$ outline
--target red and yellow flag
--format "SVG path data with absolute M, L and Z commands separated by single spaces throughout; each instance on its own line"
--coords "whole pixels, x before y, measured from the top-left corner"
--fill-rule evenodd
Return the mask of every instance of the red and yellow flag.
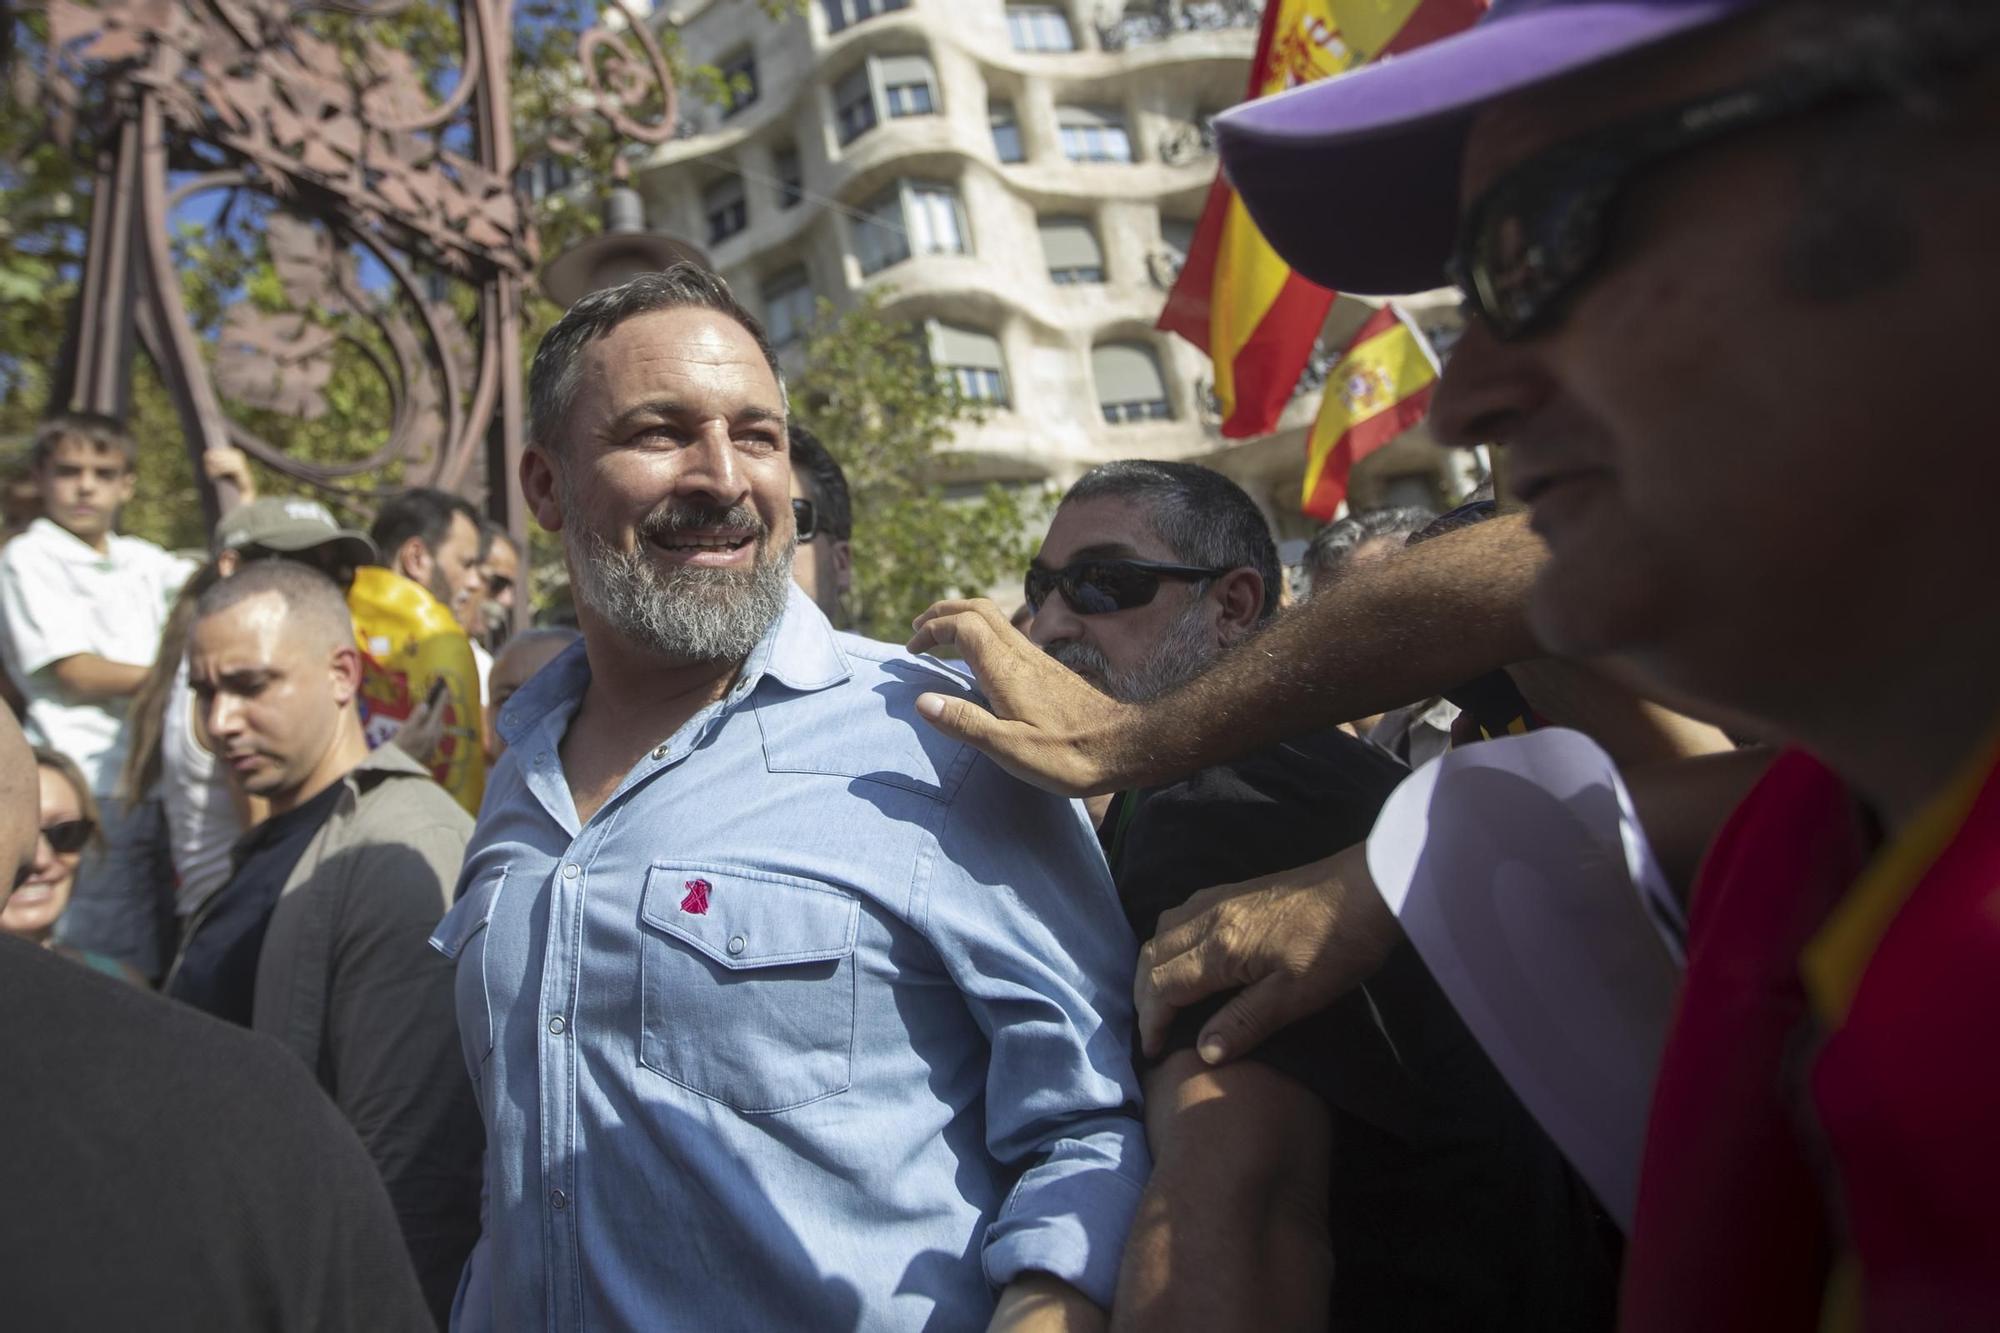
M 1301 504 L 1304 514 L 1329 521 L 1345 496 L 1353 465 L 1421 421 L 1427 411 L 1439 370 L 1426 341 L 1387 304 L 1365 322 L 1327 376 L 1319 415 L 1309 438 Z
M 1335 294 L 1295 274 L 1264 240 L 1233 190 L 1219 176 L 1210 192 L 1184 264 L 1156 327 L 1184 336 L 1211 357 L 1224 437 L 1240 438 L 1271 432 L 1309 358 Z M 1246 95 L 1250 100 L 1339 73 L 1378 57 L 1396 54 L 1472 24 L 1486 9 L 1488 0 L 1268 0 Z M 1365 206 L 1365 182 L 1357 182 L 1357 206 Z

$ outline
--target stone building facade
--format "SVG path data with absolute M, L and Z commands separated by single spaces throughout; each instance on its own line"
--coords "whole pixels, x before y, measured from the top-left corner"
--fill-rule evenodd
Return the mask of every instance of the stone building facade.
M 803 15 L 775 21 L 751 0 L 665 0 L 654 21 L 675 26 L 689 58 L 728 70 L 740 91 L 728 107 L 683 102 L 681 136 L 653 153 L 634 173 L 653 227 L 697 243 L 790 353 L 820 296 L 842 306 L 866 288 L 888 287 L 893 313 L 924 325 L 934 361 L 990 409 L 955 438 L 952 480 L 1060 487 L 1103 460 L 1150 457 L 1205 461 L 1242 480 L 1288 538 L 1314 526 L 1297 513 L 1305 441 L 1319 398 L 1309 385 L 1290 402 L 1276 435 L 1242 443 L 1221 438 L 1209 400 L 1210 364 L 1198 350 L 1153 328 L 1217 167 L 1204 119 L 1241 98 L 1256 40 L 1256 0 L 1038 0 L 814 0 Z M 1434 448 L 1418 429 L 1363 464 L 1353 483 L 1356 506 L 1455 498 L 1467 465 Z M 1370 312 L 1360 301 L 1339 301 L 1322 343 L 1337 349 Z M 1420 321 L 1449 321 L 1449 303 L 1419 305 Z

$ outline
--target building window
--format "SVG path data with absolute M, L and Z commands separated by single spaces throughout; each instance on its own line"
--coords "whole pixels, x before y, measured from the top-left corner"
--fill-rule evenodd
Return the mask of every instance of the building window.
M 724 114 L 725 118 L 734 115 L 757 101 L 759 94 L 756 60 L 752 51 L 745 49 L 735 55 L 719 63 L 719 72 L 728 102 Z
M 1072 216 L 1044 218 L 1039 222 L 1039 230 L 1050 277 L 1058 285 L 1102 283 L 1105 279 L 1103 255 L 1088 219 Z
M 777 187 L 779 208 L 784 209 L 792 208 L 802 201 L 804 193 L 802 164 L 796 147 L 788 145 L 775 150 L 773 154 L 773 169 Z
M 796 265 L 775 275 L 762 288 L 766 333 L 773 347 L 782 347 L 803 337 L 812 324 L 816 310 L 816 302 L 807 271 L 803 265 Z
M 1110 108 L 1060 107 L 1058 113 L 1061 146 L 1065 156 L 1073 162 L 1104 162 L 1127 163 L 1133 161 L 1130 142 L 1121 112 Z
M 870 61 L 881 84 L 887 117 L 894 118 L 934 114 L 936 110 L 936 77 L 930 61 L 922 56 L 893 56 Z
M 1157 358 L 1153 349 L 1145 343 L 1115 342 L 1100 345 L 1093 350 L 1092 358 L 1098 398 L 1105 421 L 1112 424 L 1142 421 L 1171 419 L 1172 413 Z
M 1075 50 L 1074 39 L 1066 13 L 1059 4 L 1010 4 L 1005 8 L 1013 49 L 1023 52 L 1069 52 Z
M 930 321 L 926 327 L 930 360 L 942 376 L 948 377 L 966 400 L 999 407 L 1008 406 L 1008 398 L 1003 355 L 998 339 L 983 330 Z
M 882 14 L 905 8 L 908 0 L 821 0 L 826 19 L 829 33 L 836 33 L 853 24 L 859 23 Z
M 996 156 L 1001 163 L 1019 163 L 1025 159 L 1019 126 L 1014 106 L 1011 102 L 994 102 L 989 104 L 989 118 Z
M 898 182 L 869 203 L 855 227 L 854 249 L 864 275 L 869 275 L 915 255 L 969 253 L 964 222 L 957 195 L 949 186 L 931 183 Z
M 834 95 L 838 141 L 843 147 L 874 127 L 878 122 L 869 67 L 865 62 L 835 84 Z
M 704 189 L 702 196 L 703 213 L 707 223 L 708 241 L 712 246 L 744 230 L 747 226 L 747 204 L 742 178 L 733 176 L 717 182 Z

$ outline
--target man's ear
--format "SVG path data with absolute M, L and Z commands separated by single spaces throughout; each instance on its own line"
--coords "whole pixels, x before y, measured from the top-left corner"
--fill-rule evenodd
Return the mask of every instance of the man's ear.
M 120 507 L 127 504 L 132 500 L 136 492 L 137 477 L 136 468 L 128 467 L 117 485 L 117 502 Z
M 850 591 L 852 583 L 852 553 L 850 541 L 838 540 L 833 543 L 834 573 L 836 591 L 843 596 Z
M 418 583 L 427 584 L 433 569 L 434 555 L 421 537 L 413 535 L 407 539 L 390 555 L 397 572 Z
M 523 494 L 530 511 L 544 531 L 557 532 L 561 530 L 563 518 L 558 481 L 555 470 L 556 465 L 540 448 L 532 447 L 524 452 L 519 467 L 519 478 Z
M 334 650 L 331 668 L 335 700 L 341 707 L 345 707 L 355 699 L 359 692 L 363 671 L 362 656 L 358 648 L 350 645 L 341 645 Z
M 1209 592 L 1218 604 L 1217 631 L 1225 646 L 1231 646 L 1248 637 L 1255 629 L 1262 615 L 1265 593 L 1263 579 L 1257 570 L 1247 567 L 1238 567 L 1219 577 Z

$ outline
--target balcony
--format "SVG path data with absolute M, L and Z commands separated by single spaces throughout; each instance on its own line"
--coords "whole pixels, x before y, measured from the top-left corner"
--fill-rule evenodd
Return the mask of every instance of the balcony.
M 1162 41 L 1181 33 L 1204 32 L 1257 27 L 1262 20 L 1263 0 L 1156 0 L 1149 8 L 1130 4 L 1119 19 L 1096 25 L 1101 48 L 1108 52 L 1118 52 Z

